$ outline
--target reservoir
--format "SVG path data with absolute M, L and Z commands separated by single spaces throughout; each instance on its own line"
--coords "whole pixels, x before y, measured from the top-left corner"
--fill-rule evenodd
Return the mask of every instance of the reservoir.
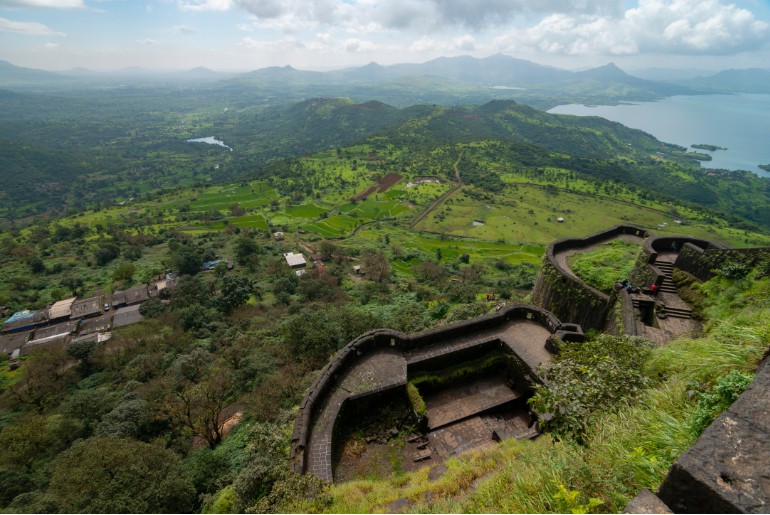
M 665 142 L 677 144 L 694 151 L 706 153 L 712 156 L 712 160 L 700 163 L 705 168 L 736 170 L 747 170 L 764 177 L 770 177 L 769 173 L 757 167 L 761 164 L 770 164 L 770 147 L 767 143 L 770 126 L 770 94 L 742 94 L 738 95 L 707 95 L 670 97 L 659 101 L 611 106 L 587 106 L 575 104 L 557 106 L 547 112 L 554 114 L 566 114 L 584 116 L 599 116 L 648 133 Z M 711 152 L 689 148 L 694 144 L 707 144 L 728 148 Z
M 209 144 L 222 146 L 229 149 L 231 152 L 233 149 L 220 140 L 218 140 L 213 136 L 209 136 L 207 137 L 191 139 L 186 140 L 186 142 L 200 142 Z

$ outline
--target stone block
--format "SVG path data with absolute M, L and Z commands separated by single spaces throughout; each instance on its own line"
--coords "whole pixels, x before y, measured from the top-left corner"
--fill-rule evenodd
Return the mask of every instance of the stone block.
M 642 489 L 635 498 L 630 501 L 624 509 L 623 513 L 628 514 L 669 514 L 673 513 L 663 501 L 647 489 Z
M 759 427 L 728 412 L 721 415 L 701 436 L 696 443 L 677 460 L 658 491 L 658 497 L 677 513 L 767 513 L 770 509 L 770 435 Z

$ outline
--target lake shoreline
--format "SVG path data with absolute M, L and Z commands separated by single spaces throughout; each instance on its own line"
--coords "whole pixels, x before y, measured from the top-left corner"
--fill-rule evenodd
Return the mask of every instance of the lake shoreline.
M 770 179 L 770 171 L 759 166 L 770 158 L 762 135 L 770 134 L 770 120 L 763 114 L 770 111 L 770 94 L 714 94 L 710 95 L 678 95 L 650 102 L 639 102 L 606 106 L 588 106 L 577 104 L 559 105 L 546 112 L 553 114 L 562 114 L 582 116 L 599 116 L 648 133 L 664 142 L 677 144 L 688 149 L 711 152 L 711 160 L 702 165 L 703 169 L 742 170 Z M 705 141 L 710 143 L 691 144 L 694 141 Z

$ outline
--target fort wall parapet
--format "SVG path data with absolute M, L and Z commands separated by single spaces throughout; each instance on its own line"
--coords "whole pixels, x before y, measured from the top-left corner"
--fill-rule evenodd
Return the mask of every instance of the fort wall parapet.
M 675 263 L 676 267 L 691 274 L 702 281 L 708 280 L 714 275 L 714 271 L 727 263 L 738 263 L 752 268 L 763 261 L 770 261 L 770 248 L 744 248 L 738 249 L 714 247 L 704 248 L 687 242 L 681 249 Z
M 582 238 L 569 238 L 556 241 L 548 246 L 541 271 L 538 275 L 532 295 L 533 302 L 554 313 L 559 319 L 577 323 L 583 328 L 604 329 L 608 315 L 617 297 L 617 293 L 609 294 L 600 291 L 581 280 L 569 269 L 565 256 L 570 253 L 584 249 L 627 235 L 646 238 L 650 235 L 646 230 L 632 226 L 619 225 L 598 233 Z
M 517 319 L 525 319 L 535 322 L 557 337 L 565 341 L 576 341 L 582 339 L 582 330 L 577 324 L 562 324 L 556 316 L 546 310 L 530 305 L 517 304 L 504 308 L 495 313 L 445 326 L 412 334 L 406 334 L 388 329 L 379 329 L 368 332 L 351 341 L 336 353 L 314 381 L 301 403 L 296 417 L 291 446 L 291 467 L 296 472 L 305 473 L 308 469 L 309 438 L 321 410 L 326 409 L 325 416 L 329 418 L 324 427 L 328 439 L 333 437 L 336 418 L 346 402 L 380 394 L 385 390 L 406 384 L 406 377 L 392 377 L 386 386 L 378 385 L 357 391 L 340 393 L 339 382 L 348 370 L 375 352 L 396 352 L 406 356 L 436 343 L 464 338 L 469 340 L 469 346 L 476 344 L 472 337 L 487 333 L 492 334 L 497 329 Z M 430 359 L 441 361 L 442 353 L 457 352 L 448 350 L 431 353 Z M 529 369 L 530 376 L 535 376 L 533 367 L 520 360 Z M 490 343 L 481 338 L 478 345 Z M 330 472 L 322 479 L 332 479 Z M 424 365 L 428 360 L 424 359 L 419 362 Z M 329 440 L 327 446 L 332 446 Z

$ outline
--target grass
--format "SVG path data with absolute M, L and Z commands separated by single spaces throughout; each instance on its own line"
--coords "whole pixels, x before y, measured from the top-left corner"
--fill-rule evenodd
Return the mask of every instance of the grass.
M 573 254 L 568 259 L 571 269 L 578 277 L 591 286 L 608 294 L 612 291 L 615 281 L 628 278 L 635 263 L 641 248 L 639 244 L 621 240 L 614 240 L 600 245 L 591 251 Z
M 722 242 L 735 246 L 758 246 L 770 244 L 770 236 L 731 228 L 710 218 L 688 211 L 692 218 L 685 217 L 676 208 L 648 202 L 625 200 L 623 196 L 612 198 L 588 192 L 572 192 L 538 185 L 512 182 L 493 198 L 476 198 L 471 188 L 465 187 L 417 225 L 417 229 L 454 235 L 496 240 L 526 242 L 545 244 L 577 234 L 592 234 L 613 225 L 628 224 L 650 229 L 658 235 L 671 234 L 689 235 Z M 565 218 L 563 223 L 556 222 L 559 217 Z M 674 223 L 684 218 L 682 225 Z M 474 221 L 484 225 L 474 225 Z

